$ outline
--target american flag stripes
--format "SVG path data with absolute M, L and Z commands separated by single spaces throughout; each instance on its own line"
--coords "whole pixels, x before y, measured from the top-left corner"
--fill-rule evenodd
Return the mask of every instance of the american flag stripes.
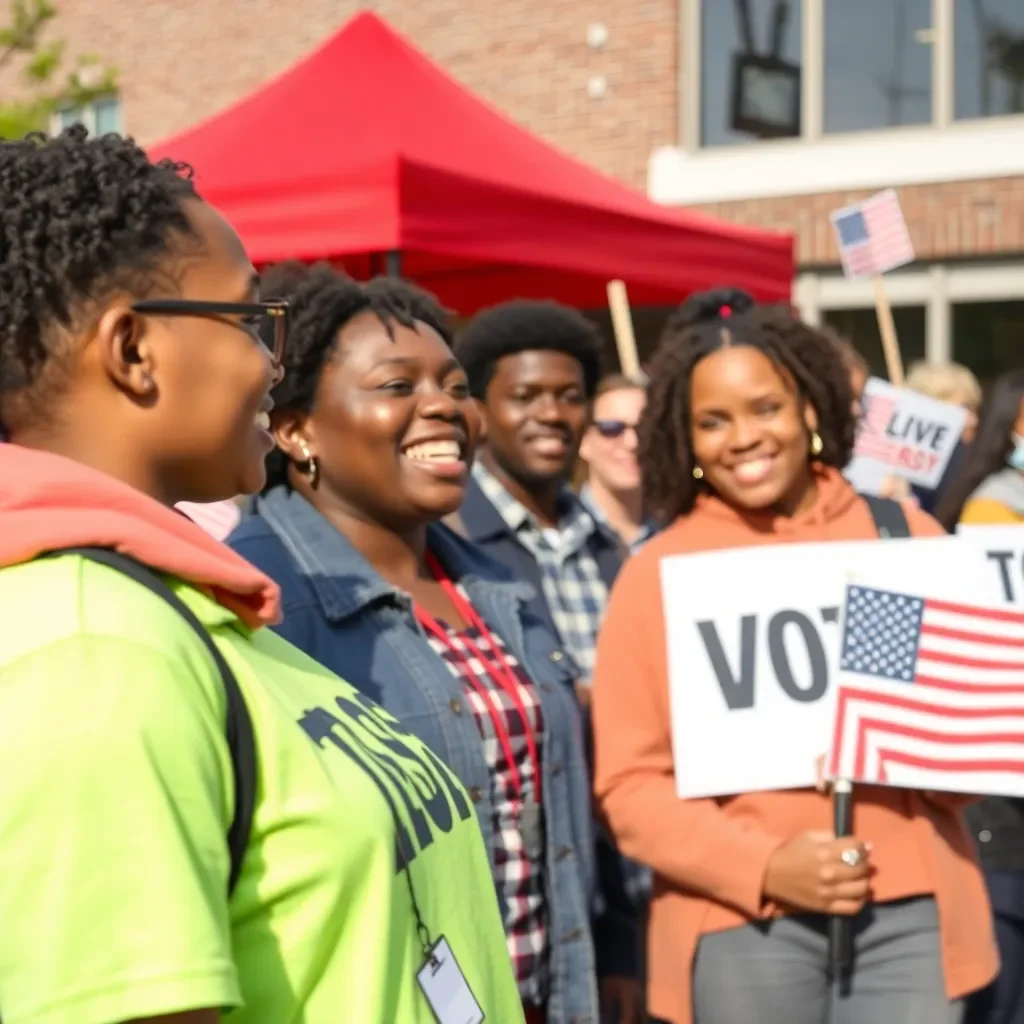
M 1024 795 L 1024 613 L 952 602 L 861 586 L 849 586 L 847 591 L 829 775 L 861 782 L 970 793 Z
M 844 271 L 847 277 L 856 278 L 876 276 L 913 261 L 915 256 L 912 242 L 901 211 L 895 190 L 889 189 L 860 202 L 835 211 L 831 215 Z

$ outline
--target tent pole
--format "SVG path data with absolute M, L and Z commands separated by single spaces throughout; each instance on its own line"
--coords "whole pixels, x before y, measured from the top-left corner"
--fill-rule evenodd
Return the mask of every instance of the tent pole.
M 390 250 L 385 253 L 385 264 L 387 276 L 398 278 L 402 276 L 402 265 L 401 252 L 398 250 Z

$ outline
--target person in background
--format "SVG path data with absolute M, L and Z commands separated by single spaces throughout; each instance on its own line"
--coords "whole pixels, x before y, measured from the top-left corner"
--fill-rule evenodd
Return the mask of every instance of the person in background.
M 961 406 L 967 414 L 960 440 L 954 449 L 942 477 L 934 490 L 927 490 L 918 486 L 911 487 L 914 497 L 926 512 L 935 513 L 946 491 L 961 474 L 966 454 L 976 435 L 979 410 L 982 400 L 982 389 L 977 379 L 969 369 L 957 363 L 929 363 L 921 361 L 911 365 L 905 385 L 908 389 L 937 400 Z
M 982 403 L 982 389 L 975 375 L 965 366 L 955 363 L 931 363 L 919 361 L 911 365 L 906 378 L 905 388 L 936 400 L 963 407 L 967 416 L 961 436 L 962 445 L 968 446 L 973 442 L 979 422 L 979 410 Z
M 964 995 L 988 984 L 998 967 L 984 885 L 962 816 L 962 797 L 869 786 L 858 796 L 854 837 L 833 836 L 831 798 L 815 789 L 744 793 L 716 799 L 679 799 L 673 761 L 666 632 L 660 577 L 661 560 L 678 555 L 793 542 L 864 540 L 879 537 L 871 511 L 841 475 L 854 441 L 854 419 L 848 371 L 832 344 L 783 308 L 752 306 L 714 296 L 692 327 L 665 335 L 652 363 L 648 404 L 641 427 L 640 461 L 646 498 L 665 528 L 626 563 L 613 589 L 599 640 L 593 700 L 597 800 L 623 853 L 655 870 L 648 945 L 650 1013 L 672 1024 L 792 1024 L 863 1024 L 882 1020 L 959 1024 Z M 854 914 L 856 971 L 851 994 L 835 1001 L 829 981 L 825 914 Z M 940 526 L 915 508 L 904 510 L 912 536 L 941 535 Z
M 968 820 L 978 846 L 993 907 L 1002 968 L 995 984 L 970 999 L 966 1024 L 1021 1024 L 1024 1020 L 1024 800 L 990 796 L 967 809 Z M 959 475 L 948 485 L 937 510 L 938 519 L 953 533 L 959 524 L 973 526 L 1024 525 L 1024 369 L 998 377 L 982 410 L 976 435 L 961 464 Z
M 580 491 L 580 498 L 595 519 L 610 527 L 630 552 L 637 550 L 656 532 L 656 525 L 644 512 L 639 467 L 636 457 L 638 426 L 646 400 L 646 383 L 620 374 L 601 379 L 596 390 L 591 420 L 582 437 L 579 454 L 586 467 L 586 480 Z
M 263 487 L 265 457 L 274 445 L 267 416 L 286 341 L 286 307 L 259 299 L 259 279 L 234 229 L 197 195 L 184 165 L 151 162 L 131 140 L 110 134 L 91 139 L 78 124 L 55 138 L 0 143 L 0 407 L 8 442 L 0 446 L 0 836 L 0 1013 L 5 1024 L 217 1024 L 226 1016 L 238 1024 L 432 1024 L 436 1019 L 420 983 L 447 954 L 437 944 L 444 937 L 488 1021 L 523 1021 L 485 851 L 467 793 L 439 759 L 378 706 L 265 628 L 279 617 L 279 589 L 266 576 L 173 509 L 178 502 L 212 503 Z M 166 579 L 180 607 L 118 570 L 67 548 L 112 547 Z M 255 764 L 234 756 L 230 737 L 244 731 L 227 676 L 235 677 L 254 736 Z
M 952 532 L 959 523 L 971 525 L 1024 524 L 1024 379 L 1024 370 L 1016 370 L 998 378 L 984 407 L 973 442 L 967 450 L 958 472 L 944 492 L 937 508 L 937 518 Z
M 484 439 L 459 513 L 448 521 L 516 578 L 531 583 L 535 592 L 526 610 L 550 628 L 562 646 L 553 656 L 570 665 L 581 702 L 587 707 L 597 638 L 608 592 L 627 552 L 613 530 L 590 514 L 569 485 L 600 374 L 601 341 L 595 326 L 579 313 L 552 301 L 514 300 L 478 313 L 456 338 L 454 352 L 467 374 L 470 391 L 484 414 Z M 638 961 L 637 908 L 630 898 L 627 877 L 630 870 L 603 837 L 597 847 L 600 898 L 595 937 L 603 1005 L 619 1004 L 623 1022 L 638 1014 Z
M 282 264 L 264 275 L 263 291 L 288 301 L 292 327 L 284 380 L 273 392 L 277 448 L 269 458 L 267 484 L 228 543 L 282 586 L 282 636 L 382 705 L 454 770 L 471 795 L 488 850 L 511 957 L 528 1024 L 569 1024 L 598 1018 L 596 974 L 588 910 L 593 898 L 593 828 L 582 718 L 566 662 L 551 659 L 558 646 L 550 629 L 522 609 L 528 589 L 439 522 L 462 503 L 480 427 L 464 372 L 452 355 L 447 317 L 429 295 L 395 279 L 378 279 L 362 285 L 328 267 Z
M 862 398 L 870 373 L 870 365 L 849 339 L 828 327 L 818 328 L 824 337 L 834 346 L 840 357 L 848 376 L 853 399 L 853 412 L 855 420 L 859 420 L 863 412 Z

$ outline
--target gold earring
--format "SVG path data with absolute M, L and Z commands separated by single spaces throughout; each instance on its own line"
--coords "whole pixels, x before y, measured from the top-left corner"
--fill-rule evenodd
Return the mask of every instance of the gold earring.
M 819 433 L 815 431 L 812 434 L 810 444 L 810 452 L 813 458 L 819 456 L 823 450 L 823 442 Z
M 694 479 L 699 481 L 703 478 L 704 474 L 703 470 L 698 466 L 694 466 L 692 473 Z
M 316 489 L 318 483 L 319 469 L 318 461 L 311 453 L 305 440 L 300 440 L 299 445 L 306 462 L 305 470 L 309 478 L 310 486 L 312 489 Z

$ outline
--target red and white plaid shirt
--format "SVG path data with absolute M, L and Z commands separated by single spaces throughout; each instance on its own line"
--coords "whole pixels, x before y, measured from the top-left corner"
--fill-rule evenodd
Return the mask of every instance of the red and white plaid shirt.
M 485 760 L 489 769 L 495 858 L 495 882 L 507 905 L 505 924 L 507 941 L 521 997 L 525 1006 L 542 1006 L 547 1000 L 549 987 L 548 936 L 549 929 L 543 862 L 533 862 L 526 856 L 518 822 L 519 798 L 487 704 L 465 675 L 468 666 L 501 713 L 525 795 L 535 792 L 534 773 L 521 717 L 511 698 L 499 687 L 463 638 L 468 638 L 494 665 L 503 657 L 517 683 L 518 695 L 528 717 L 540 759 L 542 755 L 543 715 L 534 685 L 500 638 L 491 633 L 497 652 L 475 626 L 459 631 L 440 621 L 449 641 L 462 657 L 429 632 L 426 636 L 435 652 L 442 657 L 461 684 L 481 735 Z M 458 592 L 468 602 L 467 595 L 459 585 Z

